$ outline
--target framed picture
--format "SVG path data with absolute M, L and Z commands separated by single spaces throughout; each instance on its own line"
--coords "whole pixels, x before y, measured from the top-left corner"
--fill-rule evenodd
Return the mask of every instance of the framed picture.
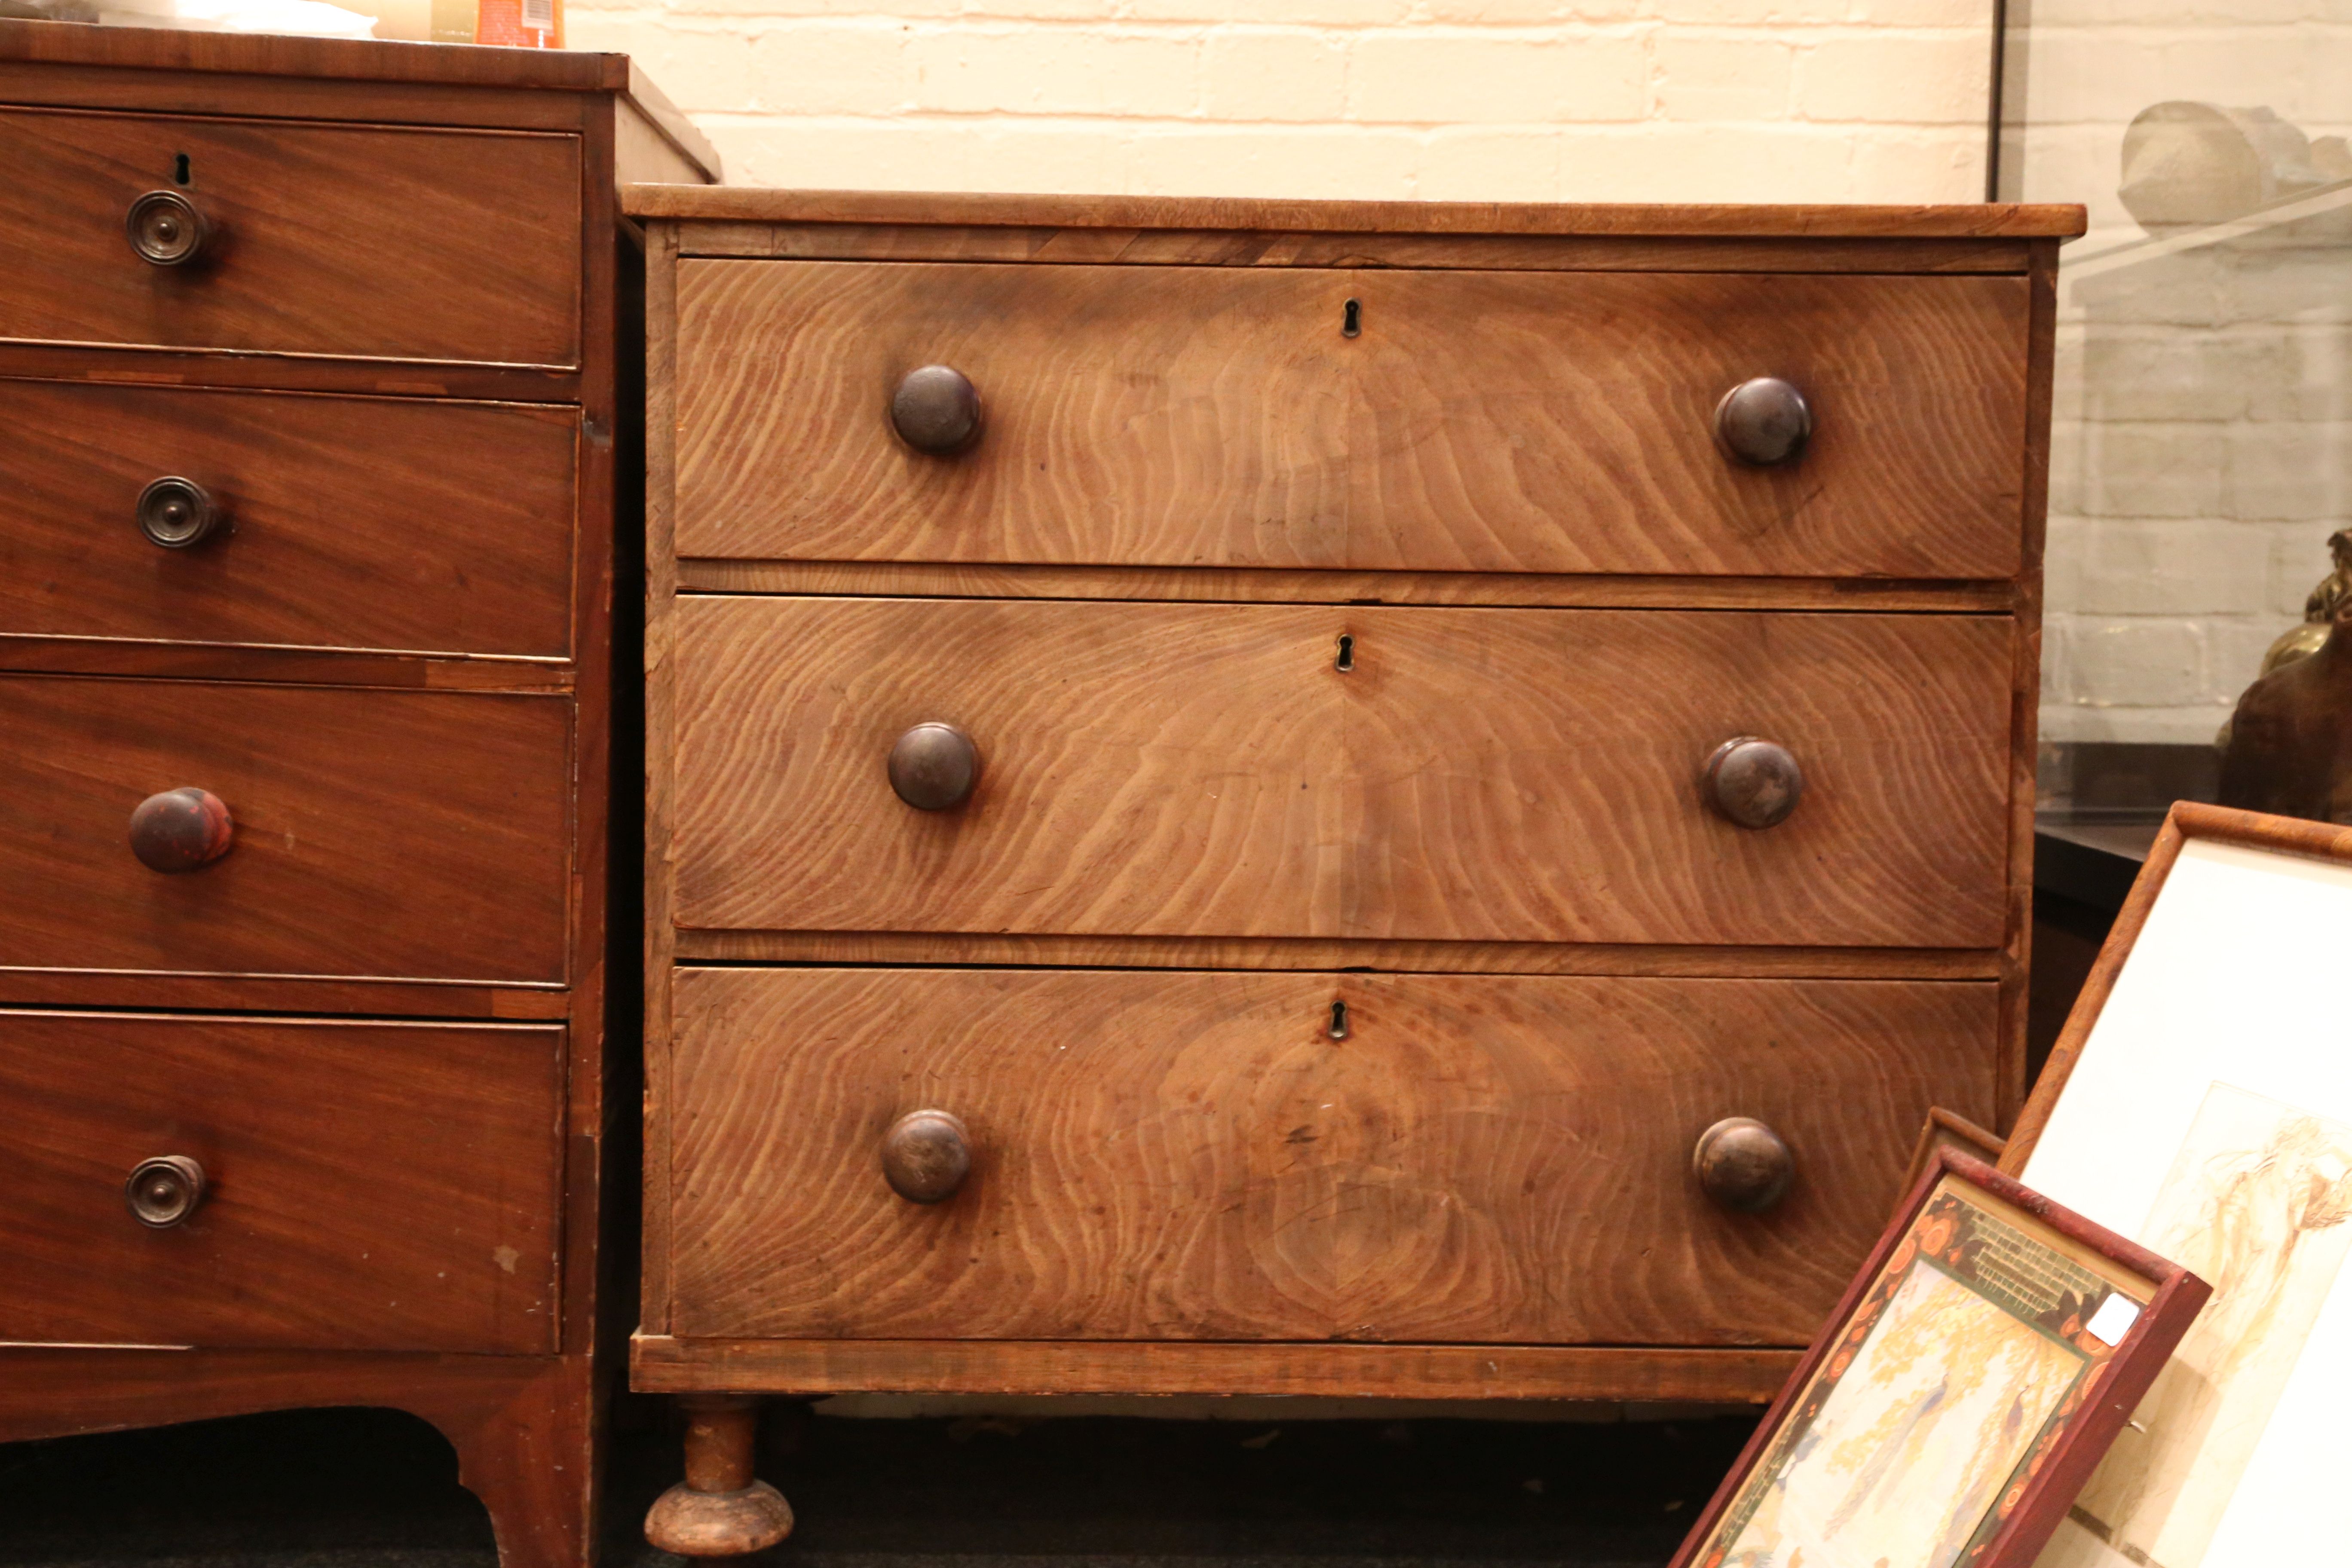
M 2212 1284 L 2212 1301 L 2052 1539 L 2043 1568 L 2250 1568 L 2345 1560 L 2334 1504 L 2346 1475 L 2345 1396 L 2352 1382 L 2352 828 L 2186 804 L 2174 807 L 2007 1146 L 2001 1167 L 2060 1202 L 2189 1268 Z
M 2005 1150 L 2005 1140 L 1957 1113 L 1941 1107 L 1931 1107 L 1899 1187 L 1900 1202 L 1907 1203 L 1911 1192 L 1924 1173 L 1937 1149 L 1950 1148 L 1997 1166 Z
M 1673 1568 L 2021 1568 L 2030 1563 L 2204 1301 L 2205 1286 L 2191 1274 L 2047 1201 L 1976 1158 L 1942 1147 L 1675 1556 Z

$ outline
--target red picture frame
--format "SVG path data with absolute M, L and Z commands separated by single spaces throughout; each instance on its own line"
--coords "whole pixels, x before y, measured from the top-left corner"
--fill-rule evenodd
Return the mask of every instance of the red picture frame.
M 1947 1451 L 1994 1455 L 1959 1494 L 1927 1508 L 1899 1491 L 1906 1486 L 1948 1487 L 1949 1476 L 1925 1460 L 1908 1468 L 1887 1460 L 1915 1457 L 1916 1422 L 1860 1470 L 1894 1512 L 1868 1515 L 1883 1531 L 1920 1519 L 1919 1546 L 1907 1558 L 1920 1568 L 2028 1568 L 2210 1294 L 2197 1277 L 2034 1193 L 1981 1161 L 1948 1147 L 1936 1150 L 1904 1205 L 1672 1560 L 1671 1568 L 1781 1568 L 1786 1552 L 1809 1542 L 1805 1498 L 1842 1487 L 1850 1497 L 1861 1482 L 1804 1479 L 1800 1466 L 1828 1466 L 1854 1444 L 1845 1426 L 1885 1397 L 1876 1373 L 1891 1367 L 1917 1381 L 1920 1363 L 1883 1353 L 1875 1339 L 1929 1329 L 1924 1300 L 1966 1300 L 1974 1321 L 2014 1325 L 2002 1331 L 2038 1358 L 2037 1415 L 2005 1430 L 2014 1452 L 1958 1443 Z M 1969 1341 L 1928 1339 L 1927 1354 L 1948 1353 L 1965 1379 L 1977 1367 Z M 1952 1381 L 1948 1377 L 1913 1408 L 1934 1408 Z

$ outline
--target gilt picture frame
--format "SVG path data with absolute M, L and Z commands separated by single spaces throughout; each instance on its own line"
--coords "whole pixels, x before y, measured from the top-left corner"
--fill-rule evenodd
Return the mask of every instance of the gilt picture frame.
M 2180 1261 L 2211 1281 L 2214 1297 L 2129 1428 L 2060 1521 L 2041 1568 L 2257 1568 L 2343 1557 L 2333 1500 L 2343 1481 L 2342 1392 L 2352 1385 L 2352 1026 L 2345 1021 L 2352 930 L 2352 828 L 2187 803 L 2173 807 L 2011 1138 L 2001 1168 L 2091 1217 Z
M 1672 1568 L 2021 1568 L 2034 1557 L 2202 1304 L 2205 1286 L 2190 1273 L 2053 1204 L 1969 1154 L 1938 1147 L 1896 1216 L 1673 1559 Z

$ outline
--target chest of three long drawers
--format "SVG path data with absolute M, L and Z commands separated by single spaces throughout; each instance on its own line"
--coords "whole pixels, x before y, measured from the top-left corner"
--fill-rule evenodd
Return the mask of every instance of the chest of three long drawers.
M 1929 1105 L 2001 1123 L 2019 1102 L 2052 268 L 2075 209 L 1512 209 L 644 190 L 652 327 L 647 1246 L 635 1384 L 680 1393 L 1227 1392 L 1743 1399 L 1769 1396 L 1878 1231 Z

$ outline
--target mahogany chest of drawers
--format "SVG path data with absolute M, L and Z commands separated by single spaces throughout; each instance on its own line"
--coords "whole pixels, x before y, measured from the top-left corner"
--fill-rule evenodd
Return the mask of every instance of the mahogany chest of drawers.
M 446 1433 L 511 1564 L 583 1564 L 592 1552 L 609 1005 L 634 1047 L 634 953 L 606 993 L 609 837 L 635 860 L 634 778 L 612 817 L 614 593 L 635 559 L 638 235 L 616 212 L 620 180 L 706 178 L 709 153 L 618 57 L 160 32 L 0 20 L 0 396 L 9 497 L 0 542 L 0 1084 L 9 1197 L 0 1205 L 0 1438 L 42 1436 L 307 1405 L 405 1407 Z
M 2079 208 L 1546 208 L 863 195 L 643 187 L 628 199 L 649 230 L 647 1247 L 634 1385 L 691 1396 L 688 1483 L 655 1510 L 658 1542 L 704 1552 L 772 1540 L 787 1515 L 749 1469 L 747 1396 L 843 1391 L 1221 1393 L 1763 1400 L 1875 1239 L 1928 1106 L 2002 1125 L 2021 1101 L 2040 564 L 2055 252 Z

